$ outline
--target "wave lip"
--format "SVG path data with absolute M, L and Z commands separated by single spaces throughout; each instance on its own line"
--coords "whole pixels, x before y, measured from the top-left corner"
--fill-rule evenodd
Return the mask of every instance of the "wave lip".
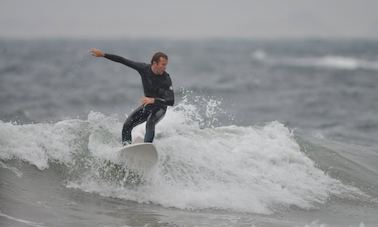
M 378 62 L 368 61 L 351 57 L 328 55 L 330 56 L 327 56 L 316 58 L 292 59 L 291 61 L 294 65 L 296 64 L 300 66 L 314 66 L 332 68 L 337 69 L 354 70 L 359 69 L 378 70 Z
M 336 69 L 347 70 L 355 70 L 360 69 L 371 70 L 375 71 L 378 70 L 378 61 L 374 61 L 368 60 L 352 57 L 346 56 L 332 55 L 328 55 L 317 57 L 293 57 L 289 56 L 283 57 L 278 57 L 270 56 L 265 52 L 261 50 L 257 50 L 251 54 L 252 58 L 257 61 L 273 65 L 282 65 L 302 67 L 315 67 Z

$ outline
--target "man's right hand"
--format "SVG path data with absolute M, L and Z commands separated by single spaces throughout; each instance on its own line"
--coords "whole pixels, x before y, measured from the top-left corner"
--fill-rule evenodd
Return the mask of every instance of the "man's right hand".
M 100 50 L 95 48 L 91 48 L 90 52 L 92 56 L 99 57 L 104 57 L 105 53 Z

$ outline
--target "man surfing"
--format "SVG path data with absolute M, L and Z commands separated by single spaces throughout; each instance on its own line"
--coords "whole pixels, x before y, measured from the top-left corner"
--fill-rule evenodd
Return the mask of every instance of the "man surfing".
M 136 62 L 116 55 L 105 53 L 98 49 L 92 48 L 90 51 L 91 55 L 98 57 L 104 57 L 110 60 L 123 64 L 136 70 L 141 76 L 144 93 L 145 96 L 141 98 L 141 105 L 134 110 L 128 117 L 123 125 L 122 134 L 122 143 L 124 146 L 132 143 L 132 136 L 131 132 L 134 127 L 146 121 L 146 133 L 144 138 L 144 142 L 152 143 L 155 135 L 155 126 L 164 116 L 168 106 L 173 106 L 174 102 L 174 93 L 171 80 L 169 74 L 165 71 L 168 63 L 168 56 L 162 52 L 158 52 L 154 54 L 151 60 L 151 64 Z

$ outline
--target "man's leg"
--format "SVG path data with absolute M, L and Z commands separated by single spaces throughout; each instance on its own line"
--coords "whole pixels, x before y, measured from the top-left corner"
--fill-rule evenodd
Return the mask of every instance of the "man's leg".
M 122 143 L 123 145 L 127 144 L 131 144 L 132 140 L 132 129 L 136 126 L 146 121 L 149 113 L 149 111 L 145 110 L 144 106 L 142 105 L 141 105 L 129 115 L 125 122 L 123 126 L 122 133 Z
M 164 108 L 158 108 L 160 109 L 151 112 L 148 116 L 146 124 L 146 132 L 144 140 L 144 142 L 148 142 L 152 143 L 154 138 L 155 132 L 155 126 L 164 116 L 166 112 L 166 109 Z

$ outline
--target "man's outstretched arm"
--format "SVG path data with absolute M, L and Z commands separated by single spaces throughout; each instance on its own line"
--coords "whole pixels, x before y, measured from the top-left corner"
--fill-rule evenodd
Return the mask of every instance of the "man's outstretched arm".
M 113 61 L 118 62 L 134 69 L 138 71 L 143 68 L 146 64 L 145 63 L 135 62 L 133 61 L 117 55 L 109 54 L 105 53 L 98 49 L 94 48 L 92 48 L 91 51 L 90 51 L 93 56 L 98 57 L 104 57 L 108 59 Z

